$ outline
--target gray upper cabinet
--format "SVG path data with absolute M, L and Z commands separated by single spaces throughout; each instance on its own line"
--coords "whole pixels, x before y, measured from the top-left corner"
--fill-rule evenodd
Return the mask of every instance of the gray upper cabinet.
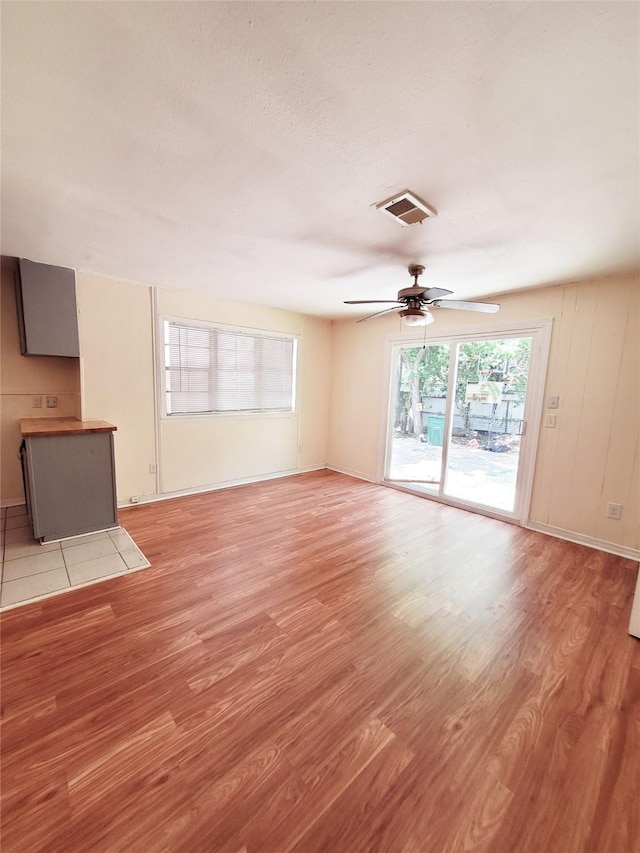
M 79 357 L 79 343 L 74 270 L 20 259 L 16 275 L 16 291 L 21 352 L 25 355 L 41 355 Z

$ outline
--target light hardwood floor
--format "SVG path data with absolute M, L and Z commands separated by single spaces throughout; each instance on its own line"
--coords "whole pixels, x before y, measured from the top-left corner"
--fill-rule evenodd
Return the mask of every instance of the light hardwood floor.
M 327 471 L 127 509 L 119 519 L 151 562 L 151 568 L 5 613 L 2 619 L 3 784 L 2 853 L 46 851 L 193 851 L 197 853 L 361 853 L 442 853 L 446 851 L 513 853 L 636 853 L 640 848 L 640 642 L 626 634 L 637 568 L 633 562 Z

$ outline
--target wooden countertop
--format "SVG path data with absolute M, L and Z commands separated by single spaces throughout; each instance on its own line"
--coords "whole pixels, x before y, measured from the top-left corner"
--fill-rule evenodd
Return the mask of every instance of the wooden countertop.
M 24 418 L 20 420 L 22 438 L 35 437 L 74 435 L 88 433 L 107 432 L 116 431 L 117 427 L 104 421 L 94 420 L 84 421 L 74 417 L 54 417 L 50 418 Z

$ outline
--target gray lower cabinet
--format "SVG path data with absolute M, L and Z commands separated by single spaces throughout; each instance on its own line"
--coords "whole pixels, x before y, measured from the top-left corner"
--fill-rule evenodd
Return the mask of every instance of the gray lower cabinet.
M 25 437 L 25 482 L 27 502 L 32 521 L 34 536 L 43 542 L 115 527 L 118 523 L 115 484 L 113 432 Z

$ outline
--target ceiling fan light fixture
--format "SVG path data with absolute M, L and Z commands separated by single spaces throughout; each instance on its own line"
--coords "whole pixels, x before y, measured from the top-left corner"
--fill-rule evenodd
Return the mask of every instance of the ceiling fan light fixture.
M 407 308 L 399 312 L 399 315 L 406 326 L 427 326 L 434 322 L 434 317 L 429 311 L 418 308 Z

